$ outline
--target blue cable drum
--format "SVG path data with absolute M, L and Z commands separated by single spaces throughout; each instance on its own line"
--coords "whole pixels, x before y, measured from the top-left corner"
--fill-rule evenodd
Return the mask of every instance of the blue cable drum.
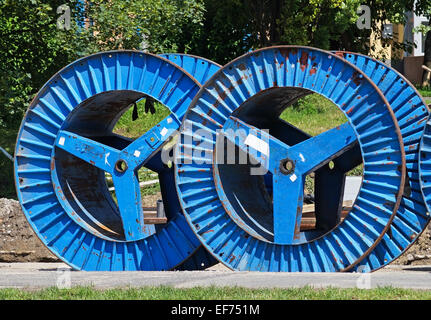
M 403 75 L 384 63 L 364 55 L 348 52 L 338 52 L 338 54 L 362 70 L 380 89 L 388 101 L 397 119 L 403 139 L 406 157 L 407 176 L 406 183 L 406 188 L 401 201 L 400 206 L 391 225 L 390 231 L 386 233 L 376 248 L 359 264 L 352 270 L 365 272 L 379 269 L 396 259 L 414 243 L 429 223 L 430 219 L 421 190 L 419 182 L 419 146 L 429 114 L 428 107 L 416 89 Z
M 185 71 L 162 57 L 135 51 L 112 51 L 97 54 L 77 60 L 54 75 L 39 92 L 32 102 L 23 120 L 17 140 L 15 156 L 15 179 L 18 197 L 27 219 L 42 242 L 57 256 L 75 269 L 90 271 L 170 270 L 184 262 L 200 247 L 200 243 L 190 229 L 173 194 L 172 201 L 164 198 L 167 223 L 157 225 L 146 223 L 142 211 L 139 184 L 135 171 L 142 165 L 158 173 L 165 172 L 159 150 L 179 127 L 183 116 L 201 85 Z M 112 129 L 119 118 L 133 103 L 148 95 L 170 109 L 171 114 L 139 138 L 133 141 L 112 133 Z M 110 173 L 113 178 L 118 206 L 106 187 L 105 172 Z M 160 174 L 162 193 L 169 194 L 170 185 L 164 183 L 165 174 Z
M 296 271 L 319 272 L 346 271 L 356 265 L 374 249 L 388 230 L 399 207 L 405 184 L 405 153 L 400 129 L 390 106 L 378 87 L 358 68 L 336 55 L 317 49 L 293 46 L 282 46 L 257 50 L 236 59 L 222 68 L 198 92 L 184 118 L 181 130 L 181 139 L 176 146 L 176 185 L 182 208 L 191 227 L 207 250 L 230 269 L 245 271 Z M 345 171 L 343 175 L 336 174 L 337 181 L 341 181 L 352 163 L 357 162 L 358 152 L 364 164 L 364 181 L 354 205 L 348 216 L 340 223 L 321 229 L 303 231 L 299 229 L 302 211 L 304 178 L 309 172 L 331 170 L 327 164 L 332 160 Z M 306 137 L 302 131 L 279 119 L 281 112 L 299 98 L 312 93 L 318 93 L 337 105 L 349 122 L 314 137 Z M 322 225 L 339 215 L 336 211 L 321 210 Z M 332 183 L 329 175 L 324 172 L 322 180 L 327 189 L 337 185 Z M 274 191 L 269 196 L 264 180 L 270 174 Z M 322 210 L 331 207 L 323 200 Z M 245 154 L 245 162 L 237 162 Z M 235 150 L 234 155 L 229 155 L 229 150 Z M 333 199 L 339 200 L 339 191 Z

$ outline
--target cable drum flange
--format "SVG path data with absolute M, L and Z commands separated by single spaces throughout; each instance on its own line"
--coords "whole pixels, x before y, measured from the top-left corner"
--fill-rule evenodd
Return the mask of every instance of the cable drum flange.
M 160 56 L 169 60 L 185 70 L 202 85 L 216 73 L 221 67 L 220 65 L 208 59 L 193 55 L 173 53 L 169 53 L 165 54 L 160 54 Z M 195 253 L 180 265 L 175 267 L 175 270 L 203 270 L 216 264 L 219 262 L 202 246 L 200 246 Z M 169 176 L 169 184 L 172 186 L 171 193 L 176 195 L 177 192 L 174 186 L 175 182 L 173 167 Z M 175 202 L 178 202 L 178 198 L 176 198 Z
M 249 271 L 344 271 L 358 263 L 372 251 L 387 231 L 399 206 L 405 182 L 405 154 L 399 126 L 389 105 L 383 95 L 371 80 L 356 67 L 336 55 L 318 49 L 290 46 L 283 46 L 262 49 L 245 55 L 224 66 L 201 89 L 194 99 L 183 121 L 180 141 L 176 151 L 176 183 L 181 205 L 191 227 L 205 247 L 220 261 L 231 269 Z M 352 210 L 345 219 L 326 231 L 299 232 L 303 198 L 303 180 L 308 172 L 321 169 L 332 159 L 342 158 L 349 163 L 349 159 L 359 152 L 364 163 L 364 182 Z M 281 112 L 299 98 L 311 93 L 318 93 L 337 105 L 349 121 L 345 124 L 315 137 L 306 137 L 297 129 L 279 119 Z M 238 151 L 253 156 L 254 164 L 235 165 L 219 162 L 218 153 L 226 152 L 226 145 L 220 145 L 218 140 L 221 136 Z M 268 197 L 262 176 L 250 176 L 250 168 L 257 165 L 270 173 L 275 188 L 272 196 Z M 287 158 L 295 161 L 295 172 L 282 177 L 278 170 L 281 160 Z M 235 136 L 230 134 L 238 129 L 243 130 Z
M 15 178 L 18 197 L 25 215 L 31 226 L 43 243 L 57 256 L 75 269 L 93 271 L 169 270 L 177 266 L 190 257 L 200 247 L 200 243 L 190 229 L 182 214 L 176 198 L 171 201 L 164 198 L 167 223 L 157 225 L 144 223 L 139 187 L 136 170 L 143 165 L 159 173 L 162 191 L 171 188 L 165 185 L 164 165 L 159 158 L 161 148 L 179 127 L 183 116 L 201 85 L 185 71 L 166 59 L 150 54 L 134 51 L 112 51 L 97 54 L 77 60 L 54 75 L 39 92 L 32 102 L 24 118 L 17 138 L 15 164 Z M 166 106 L 171 114 L 142 136 L 133 141 L 112 133 L 112 129 L 119 118 L 134 102 L 148 96 Z M 113 176 L 118 207 L 110 194 L 105 183 L 105 172 L 109 172 Z M 117 171 L 113 170 L 115 162 L 121 159 L 128 164 Z
M 193 77 L 202 85 L 214 75 L 222 66 L 208 59 L 198 56 L 188 54 L 172 53 L 159 54 L 159 56 L 165 58 L 174 63 L 185 70 Z
M 425 201 L 426 209 L 426 216 L 429 217 L 431 210 L 431 117 L 427 117 L 425 128 L 420 142 L 419 151 L 418 163 L 419 169 L 419 179 L 420 189 Z
M 389 230 L 374 250 L 359 264 L 351 270 L 358 271 L 374 271 L 392 262 L 405 252 L 417 239 L 429 223 L 430 219 L 427 211 L 419 182 L 419 168 L 418 164 L 420 143 L 429 114 L 429 109 L 425 102 L 414 86 L 401 74 L 389 66 L 368 56 L 350 52 L 337 52 L 336 54 L 342 57 L 362 70 L 381 90 L 390 104 L 398 123 L 403 139 L 406 157 L 406 172 L 407 176 L 405 190 L 398 210 Z

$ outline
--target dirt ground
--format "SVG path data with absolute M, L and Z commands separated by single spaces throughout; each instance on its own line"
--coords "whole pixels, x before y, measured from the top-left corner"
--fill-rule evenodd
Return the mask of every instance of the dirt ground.
M 1 198 L 0 201 L 0 262 L 56 262 L 61 261 L 49 251 L 40 240 L 29 225 L 18 201 L 9 199 Z M 143 205 L 147 207 L 154 207 L 157 200 L 162 198 L 160 194 L 143 197 Z
M 419 238 L 405 253 L 391 264 L 410 265 L 431 265 L 431 225 L 429 225 L 420 236 Z
M 22 211 L 18 200 L 0 199 L 0 262 L 50 262 L 59 261 L 42 243 L 29 225 Z
M 59 261 L 42 243 L 29 225 L 21 209 L 19 202 L 15 200 L 5 199 L 0 199 L 0 262 L 55 262 Z M 431 265 L 431 228 L 429 225 L 419 238 L 403 255 L 392 263 L 402 265 Z M 155 206 L 156 200 L 161 199 L 161 194 L 143 197 L 143 205 L 147 207 L 151 207 Z

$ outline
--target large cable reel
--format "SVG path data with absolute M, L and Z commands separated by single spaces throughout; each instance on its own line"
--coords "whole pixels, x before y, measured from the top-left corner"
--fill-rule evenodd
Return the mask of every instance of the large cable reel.
M 169 270 L 181 264 L 200 248 L 200 243 L 192 233 L 179 209 L 175 194 L 167 195 L 173 199 L 163 199 L 167 222 L 157 225 L 146 221 L 141 206 L 139 183 L 136 174 L 137 169 L 144 166 L 158 173 L 162 191 L 173 187 L 163 182 L 166 170 L 160 158 L 160 150 L 178 128 L 189 104 L 200 87 L 199 83 L 183 69 L 161 57 L 136 51 L 113 51 L 96 54 L 76 61 L 63 69 L 51 78 L 33 100 L 23 120 L 16 143 L 15 171 L 17 194 L 29 223 L 46 246 L 56 255 L 75 269 L 84 270 Z M 135 101 L 148 96 L 166 106 L 171 114 L 135 141 L 112 133 L 112 129 L 119 118 Z M 114 182 L 117 204 L 108 191 L 105 179 L 105 172 L 110 173 Z
M 357 67 L 337 55 L 320 50 L 305 47 L 281 46 L 254 51 L 232 61 L 215 74 L 201 89 L 194 99 L 183 121 L 180 142 L 177 146 L 176 180 L 180 202 L 190 226 L 203 244 L 217 259 L 232 269 L 252 271 L 343 271 L 350 270 L 366 258 L 377 246 L 390 228 L 399 207 L 404 190 L 406 173 L 405 152 L 400 127 L 389 103 L 375 83 Z M 299 98 L 311 93 L 318 93 L 333 102 L 346 115 L 347 123 L 314 137 L 310 136 L 278 118 L 281 112 Z M 320 201 L 316 198 L 316 230 L 300 231 L 304 179 L 311 171 L 320 177 Z M 345 219 L 340 223 L 341 191 L 346 172 L 362 161 L 364 166 L 363 183 L 352 209 Z M 228 149 L 234 150 L 233 163 L 226 163 Z M 247 163 L 237 163 L 240 154 L 247 155 Z M 336 170 L 332 172 L 327 164 L 334 161 Z M 272 183 L 271 189 L 265 181 L 269 176 Z

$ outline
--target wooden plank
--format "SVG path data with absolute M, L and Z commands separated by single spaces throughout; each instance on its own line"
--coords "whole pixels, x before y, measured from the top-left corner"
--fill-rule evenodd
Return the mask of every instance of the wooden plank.
M 316 221 L 315 216 L 315 205 L 313 204 L 308 204 L 310 205 L 303 205 L 303 210 L 301 224 L 301 228 L 300 226 L 301 231 L 303 231 L 315 229 L 315 225 Z M 341 221 L 343 221 L 350 211 L 352 209 L 353 201 L 349 200 L 343 202 L 343 206 L 341 214 Z
M 314 215 L 315 209 L 315 205 L 313 204 L 303 205 L 303 210 L 302 212 L 304 216 L 304 213 L 313 213 Z M 348 201 L 343 201 L 343 211 L 344 209 L 345 208 L 351 208 L 353 204 L 353 201 L 351 200 L 346 200 Z
M 162 218 L 154 217 L 144 217 L 144 223 L 147 224 L 165 224 L 167 223 L 167 219 L 166 217 Z

